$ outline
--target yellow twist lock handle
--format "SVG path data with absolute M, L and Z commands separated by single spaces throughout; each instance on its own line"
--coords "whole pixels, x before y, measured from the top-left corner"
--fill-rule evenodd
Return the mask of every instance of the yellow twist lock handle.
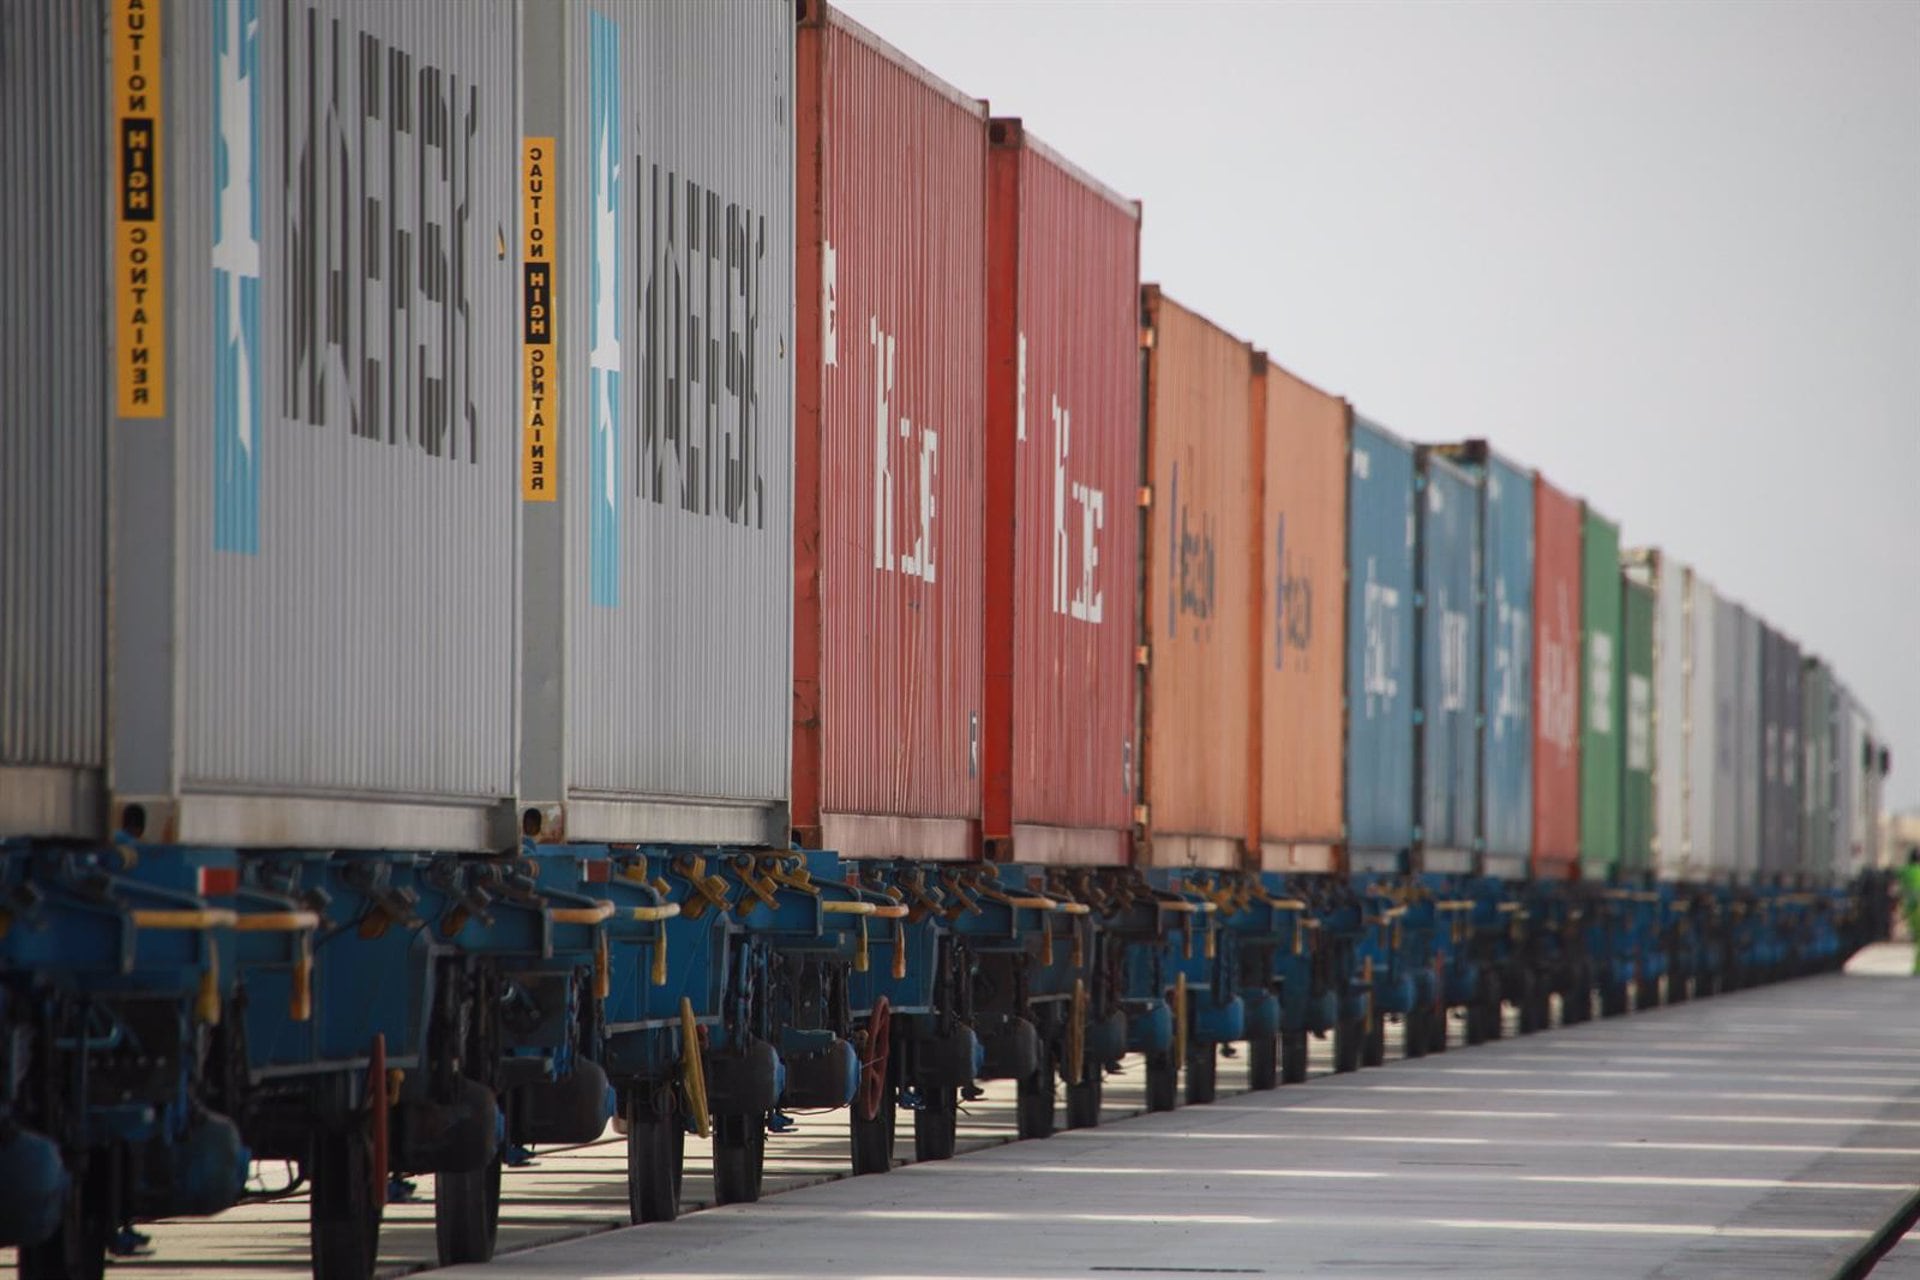
M 682 1086 L 685 1100 L 695 1124 L 698 1136 L 704 1140 L 711 1136 L 706 1087 L 699 1037 L 699 1028 L 689 998 L 683 997 L 680 1004 L 680 1021 L 683 1040 L 682 1063 Z
M 1204 958 L 1213 959 L 1216 955 L 1215 919 L 1210 915 L 1206 919 L 1206 929 L 1204 937 Z
M 895 928 L 895 941 L 892 965 L 892 978 L 897 981 L 904 980 L 907 974 L 907 938 L 904 924 L 897 924 Z
M 307 936 L 303 935 L 300 940 L 298 954 L 295 961 L 289 998 L 289 1020 L 303 1023 L 311 1020 L 312 1008 L 312 982 L 313 964 L 310 942 Z
M 870 961 L 868 916 L 863 914 L 859 918 L 859 936 L 857 949 L 853 962 L 854 972 L 865 973 L 869 971 Z
M 610 965 L 609 942 L 604 932 L 597 938 L 594 960 L 594 990 L 595 998 L 604 1001 L 610 995 Z
M 668 978 L 667 946 L 667 932 L 663 925 L 654 941 L 654 950 L 652 958 L 650 978 L 652 986 L 659 987 L 666 986 Z
M 219 971 L 219 960 L 216 940 L 208 939 L 206 968 L 200 979 L 195 1006 L 196 1017 L 207 1026 L 218 1026 L 221 1019 L 221 1004 L 218 985 Z

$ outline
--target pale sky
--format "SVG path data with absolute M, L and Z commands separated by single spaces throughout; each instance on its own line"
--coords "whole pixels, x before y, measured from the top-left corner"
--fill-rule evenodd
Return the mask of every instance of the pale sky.
M 1621 521 L 1628 545 L 1661 544 L 1831 663 L 1871 708 L 1895 755 L 1888 805 L 1920 807 L 1920 0 L 1872 2 L 1494 3 L 1412 0 L 1335 3 L 1117 3 L 1101 0 L 843 0 L 846 12 L 1145 205 L 1143 273 L 1182 300 L 1402 434 L 1419 440 L 1481 435 Z

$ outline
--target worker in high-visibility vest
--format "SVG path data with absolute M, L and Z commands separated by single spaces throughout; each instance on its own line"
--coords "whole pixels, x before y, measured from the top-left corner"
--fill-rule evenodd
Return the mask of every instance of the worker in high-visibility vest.
M 1915 948 L 1914 974 L 1920 975 L 1920 846 L 1909 850 L 1908 860 L 1901 873 L 1902 902 L 1911 940 Z

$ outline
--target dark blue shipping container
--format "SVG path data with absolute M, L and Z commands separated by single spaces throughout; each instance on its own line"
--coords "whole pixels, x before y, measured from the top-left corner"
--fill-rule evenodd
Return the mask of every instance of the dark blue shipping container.
M 1411 848 L 1414 838 L 1415 575 L 1415 469 L 1413 448 L 1389 433 L 1356 417 L 1352 425 L 1349 473 L 1346 778 L 1348 851 L 1355 870 L 1397 869 L 1400 852 Z
M 1533 475 L 1495 454 L 1482 440 L 1440 447 L 1440 451 L 1475 474 L 1482 482 L 1481 645 L 1481 790 L 1480 841 L 1485 871 L 1512 879 L 1526 876 L 1532 843 L 1532 629 L 1534 564 Z
M 1424 871 L 1471 872 L 1479 812 L 1479 606 L 1481 511 L 1480 481 L 1475 475 L 1428 450 L 1421 450 L 1418 509 L 1418 630 L 1416 767 L 1418 779 L 1416 819 Z

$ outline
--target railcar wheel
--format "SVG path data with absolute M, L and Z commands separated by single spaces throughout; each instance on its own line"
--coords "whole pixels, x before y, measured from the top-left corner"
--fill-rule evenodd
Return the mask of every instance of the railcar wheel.
M 951 1088 L 932 1088 L 924 1091 L 925 1103 L 914 1115 L 915 1160 L 923 1162 L 949 1159 L 955 1154 L 957 1129 L 957 1092 Z
M 363 1280 L 372 1274 L 377 1255 L 378 1238 L 385 1188 L 374 1186 L 372 1141 L 367 1133 L 357 1127 L 345 1131 L 321 1130 L 314 1135 L 308 1170 L 310 1186 L 310 1236 L 313 1274 L 317 1280 Z
M 889 1083 L 884 1087 L 879 1104 L 871 1118 L 862 1114 L 863 1108 L 858 1100 L 850 1110 L 850 1126 L 852 1170 L 855 1175 L 860 1175 L 889 1172 L 892 1167 L 896 1133 L 897 1111 L 894 1086 Z
M 1308 1033 L 1304 1028 L 1297 1030 L 1284 1030 L 1280 1033 L 1281 1081 L 1287 1084 L 1303 1083 L 1307 1078 L 1309 1065 L 1309 1042 Z
M 715 1200 L 717 1204 L 752 1203 L 759 1199 L 763 1180 L 766 1134 L 764 1113 L 755 1112 L 742 1115 L 728 1115 L 716 1117 L 713 1139 L 713 1160 Z
M 1378 1012 L 1369 1016 L 1366 1026 L 1362 1050 L 1362 1065 L 1366 1067 L 1378 1067 L 1385 1064 L 1385 1017 Z
M 1279 1082 L 1279 1035 L 1260 1035 L 1249 1041 L 1248 1082 L 1249 1090 L 1264 1091 L 1275 1089 Z
M 1444 1003 L 1435 1003 L 1429 1021 L 1429 1037 L 1427 1046 L 1429 1054 L 1438 1054 L 1445 1053 L 1449 1046 L 1449 1007 Z
M 1416 1007 L 1403 1017 L 1403 1056 L 1408 1059 L 1422 1058 L 1427 1054 L 1430 1035 L 1429 1027 L 1430 1011 L 1424 1008 Z
M 684 1153 L 685 1129 L 670 1089 L 660 1089 L 652 1099 L 637 1091 L 629 1103 L 627 1121 L 628 1190 L 631 1222 L 637 1223 L 671 1221 L 677 1217 Z
M 497 1239 L 503 1163 L 497 1155 L 486 1167 L 476 1171 L 436 1174 L 434 1210 L 437 1254 L 441 1266 L 492 1261 Z
M 1178 1063 L 1170 1051 L 1148 1054 L 1146 1064 L 1146 1097 L 1147 1109 L 1151 1112 L 1166 1112 L 1174 1110 L 1177 1104 Z
M 19 1280 L 102 1280 L 106 1266 L 107 1225 L 88 1213 L 81 1190 L 70 1191 L 62 1223 L 52 1236 L 36 1245 L 22 1245 L 17 1252 Z
M 1361 1020 L 1343 1019 L 1334 1027 L 1334 1069 L 1336 1073 L 1351 1073 L 1359 1069 L 1365 1036 L 1365 1023 Z
M 1659 1007 L 1661 1000 L 1661 986 L 1659 978 L 1643 978 L 1638 982 L 1635 994 L 1635 1010 L 1645 1010 Z
M 1068 1085 L 1066 1092 L 1066 1124 L 1069 1129 L 1081 1129 L 1097 1127 L 1100 1121 L 1103 1093 L 1103 1072 L 1101 1064 L 1089 1061 L 1085 1065 L 1086 1078 L 1082 1083 Z
M 1188 1105 L 1205 1105 L 1213 1103 L 1217 1096 L 1217 1045 L 1190 1042 L 1188 1049 L 1185 1100 Z
M 1017 1082 L 1017 1134 L 1022 1139 L 1042 1139 L 1050 1137 L 1055 1132 L 1056 1105 L 1052 1056 L 1044 1053 L 1040 1068 Z

